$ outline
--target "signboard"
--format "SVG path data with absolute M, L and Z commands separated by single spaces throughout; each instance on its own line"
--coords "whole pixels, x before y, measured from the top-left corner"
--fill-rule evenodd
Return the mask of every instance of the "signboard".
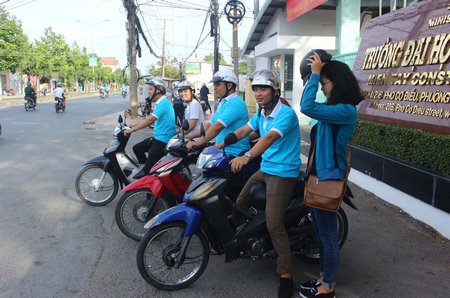
M 326 0 L 287 0 L 286 3 L 287 21 L 290 22 L 298 17 L 303 14 L 317 7 L 326 2 L 328 1 Z
M 185 69 L 185 73 L 188 74 L 200 74 L 201 72 L 201 63 L 186 63 Z
M 92 55 L 92 56 L 89 57 L 89 66 L 93 66 L 91 67 L 97 66 L 97 57 Z
M 438 1 L 426 0 L 418 4 L 412 5 L 389 14 L 372 19 L 366 26 L 353 69 L 366 98 L 358 107 L 361 119 L 412 128 L 416 128 L 442 134 L 450 134 L 450 14 L 448 1 Z

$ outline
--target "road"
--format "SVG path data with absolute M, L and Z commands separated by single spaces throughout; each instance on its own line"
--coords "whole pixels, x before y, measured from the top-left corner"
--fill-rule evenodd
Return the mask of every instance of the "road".
M 51 103 L 40 104 L 37 111 L 25 112 L 23 106 L 0 108 L 0 122 L 4 128 L 0 140 L 0 297 L 234 297 L 276 297 L 278 283 L 274 260 L 239 260 L 225 265 L 223 256 L 212 256 L 204 275 L 189 288 L 175 292 L 163 292 L 147 284 L 140 276 L 135 263 L 137 243 L 122 235 L 114 221 L 115 200 L 105 207 L 92 207 L 81 202 L 75 193 L 74 182 L 77 173 L 84 161 L 99 154 L 110 141 L 117 117 L 127 106 L 127 101 L 115 94 L 102 102 L 96 97 L 69 101 L 67 112 L 56 114 Z M 358 211 L 345 207 L 349 221 L 350 229 L 347 241 L 342 251 L 337 293 L 337 297 L 448 297 L 450 290 L 450 242 L 411 217 L 351 183 Z M 296 282 L 315 276 L 319 266 L 294 259 Z M 141 140 L 149 130 L 133 134 L 130 145 Z M 303 147 L 304 155 L 308 147 Z M 306 130 L 303 135 L 307 141 Z

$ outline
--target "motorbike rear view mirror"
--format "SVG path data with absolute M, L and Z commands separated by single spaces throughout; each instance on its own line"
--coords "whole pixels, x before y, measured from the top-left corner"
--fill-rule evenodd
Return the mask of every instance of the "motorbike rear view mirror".
M 182 123 L 182 127 L 181 127 L 183 131 L 184 131 L 188 130 L 190 125 L 189 126 L 189 121 L 186 119 L 184 119 Z
M 118 119 L 118 123 L 121 123 L 119 124 L 123 123 L 123 119 L 122 115 L 119 115 Z
M 234 144 L 238 142 L 238 139 L 235 133 L 234 132 L 230 132 L 232 133 L 229 133 L 225 136 L 224 141 L 225 146 L 233 145 Z
M 206 135 L 205 130 L 203 123 L 201 123 L 200 130 L 200 136 L 205 136 Z

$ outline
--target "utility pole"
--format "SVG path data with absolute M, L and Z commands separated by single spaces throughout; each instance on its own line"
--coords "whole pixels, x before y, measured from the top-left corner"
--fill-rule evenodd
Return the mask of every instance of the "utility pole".
M 238 22 L 237 21 L 233 21 L 233 56 L 234 74 L 235 72 L 236 76 L 239 76 L 239 58 L 238 37 L 238 33 L 237 26 Z M 233 14 L 235 18 L 237 15 L 237 7 L 235 6 L 233 10 Z
M 213 9 L 212 24 L 212 34 L 214 34 L 214 66 L 213 73 L 216 73 L 219 69 L 219 37 L 218 30 L 219 20 L 218 22 L 219 11 L 218 13 L 219 7 L 218 0 L 211 0 L 212 2 Z
M 166 37 L 166 19 L 164 19 L 163 22 L 163 38 L 162 55 L 161 59 L 162 67 L 162 77 L 165 77 L 165 55 Z
M 230 0 L 225 6 L 224 11 L 227 17 L 227 19 L 233 26 L 233 44 L 232 55 L 235 75 L 238 76 L 239 74 L 239 57 L 238 38 L 238 34 L 237 25 L 243 18 L 245 14 L 245 7 L 241 1 L 235 0 Z
M 127 16 L 128 22 L 128 60 L 130 75 L 130 107 L 132 111 L 132 115 L 136 116 L 137 114 L 138 101 L 137 96 L 137 84 L 138 78 L 137 78 L 136 55 L 136 9 L 135 0 L 128 0 L 128 12 Z

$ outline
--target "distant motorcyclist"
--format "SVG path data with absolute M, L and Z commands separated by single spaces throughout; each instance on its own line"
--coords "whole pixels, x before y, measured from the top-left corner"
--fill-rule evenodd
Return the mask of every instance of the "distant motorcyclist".
M 62 100 L 63 107 L 65 108 L 66 106 L 66 100 L 64 94 L 64 90 L 61 83 L 59 83 L 58 82 L 57 87 L 53 92 L 54 96 L 55 96 L 54 100 L 57 101 Z
M 201 103 L 203 103 L 202 107 L 204 112 L 209 109 L 210 113 L 212 113 L 211 107 L 209 103 L 208 96 L 209 92 L 209 88 L 207 87 L 205 83 L 204 82 L 202 86 L 200 89 L 200 97 Z
M 108 84 L 104 84 L 104 87 L 103 87 L 106 94 L 106 97 L 110 96 L 109 95 L 109 85 Z
M 26 97 L 30 97 L 32 99 L 35 106 L 37 105 L 37 100 L 36 93 L 33 87 L 32 87 L 30 82 L 28 82 L 27 85 L 24 90 L 25 96 Z

